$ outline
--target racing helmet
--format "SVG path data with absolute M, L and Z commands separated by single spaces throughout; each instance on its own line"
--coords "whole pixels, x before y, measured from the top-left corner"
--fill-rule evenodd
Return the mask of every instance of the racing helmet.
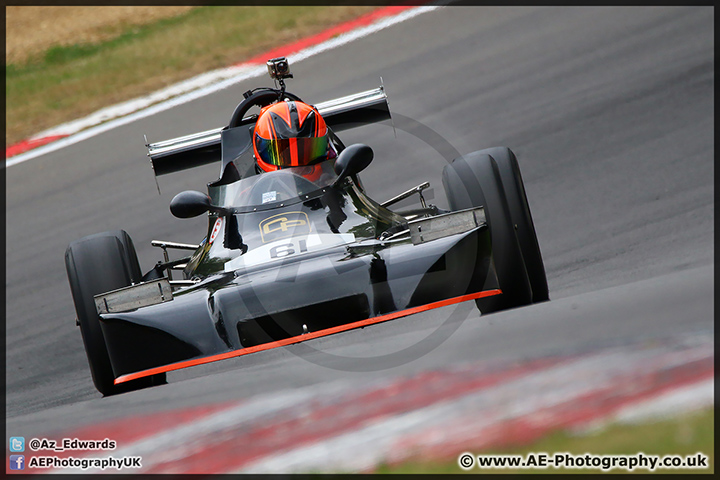
M 262 171 L 269 172 L 288 167 L 297 167 L 310 166 L 326 160 L 330 151 L 332 159 L 334 152 L 328 138 L 328 128 L 325 121 L 315 108 L 300 101 L 281 101 L 262 108 L 254 128 L 253 146 L 256 162 Z

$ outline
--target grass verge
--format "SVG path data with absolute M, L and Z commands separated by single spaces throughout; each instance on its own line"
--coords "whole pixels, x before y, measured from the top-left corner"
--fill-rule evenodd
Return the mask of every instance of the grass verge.
M 634 425 L 624 424 L 613 424 L 599 431 L 580 435 L 575 435 L 565 432 L 556 432 L 537 442 L 530 445 L 505 449 L 470 453 L 476 454 L 512 454 L 525 455 L 531 452 L 545 452 L 551 455 L 557 452 L 567 452 L 578 455 L 589 453 L 596 455 L 611 454 L 635 454 L 639 452 L 650 455 L 692 455 L 700 451 L 709 457 L 709 469 L 656 469 L 653 473 L 714 473 L 714 409 L 708 409 L 703 411 L 685 415 L 671 419 Z M 385 465 L 379 467 L 374 473 L 528 473 L 603 473 L 600 469 L 486 469 L 472 468 L 466 472 L 458 466 L 456 457 L 446 461 L 410 461 L 391 466 Z M 636 469 L 632 473 L 649 473 L 648 469 Z M 626 470 L 614 469 L 608 473 L 626 473 Z
M 140 96 L 210 70 L 231 65 L 276 46 L 297 40 L 371 11 L 377 7 L 339 6 L 274 6 L 270 7 L 236 6 L 209 6 L 195 8 L 184 14 L 160 20 L 147 25 L 130 27 L 112 39 L 100 43 L 54 46 L 23 63 L 6 65 L 6 144 L 10 145 L 56 125 L 85 116 L 101 108 Z

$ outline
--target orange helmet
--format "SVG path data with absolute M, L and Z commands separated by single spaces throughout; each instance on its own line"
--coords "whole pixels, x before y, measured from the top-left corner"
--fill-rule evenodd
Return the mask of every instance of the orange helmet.
M 263 171 L 267 172 L 293 166 L 308 166 L 326 160 L 328 152 L 328 128 L 323 118 L 315 108 L 300 101 L 281 101 L 262 108 L 254 129 L 253 144 L 255 157 L 259 166 Z

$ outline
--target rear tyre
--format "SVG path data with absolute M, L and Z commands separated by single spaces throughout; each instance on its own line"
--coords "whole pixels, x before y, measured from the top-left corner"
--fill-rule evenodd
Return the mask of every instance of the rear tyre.
M 115 379 L 93 297 L 98 294 L 124 287 L 140 281 L 142 275 L 132 240 L 125 231 L 120 230 L 92 235 L 72 242 L 66 251 L 65 258 L 66 268 L 69 282 L 94 385 L 105 396 L 116 394 L 165 383 L 165 373 L 117 385 L 113 383 Z
M 442 176 L 443 184 L 451 209 L 455 211 L 479 206 L 483 206 L 490 230 L 492 245 L 492 255 L 499 286 L 504 294 L 476 300 L 477 308 L 484 314 L 530 304 L 532 300 L 532 290 L 518 240 L 511 217 L 511 212 L 497 163 L 487 154 L 480 152 L 474 152 L 454 160 L 444 168 Z

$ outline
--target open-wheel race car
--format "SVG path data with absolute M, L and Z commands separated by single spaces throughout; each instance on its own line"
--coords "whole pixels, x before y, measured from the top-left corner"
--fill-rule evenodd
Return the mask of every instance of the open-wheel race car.
M 176 217 L 185 218 L 208 214 L 208 229 L 200 245 L 152 240 L 163 252 L 163 259 L 146 272 L 141 271 L 131 238 L 122 230 L 92 235 L 70 243 L 65 256 L 68 277 L 94 384 L 102 394 L 109 395 L 165 383 L 165 372 L 310 339 L 472 299 L 483 314 L 548 300 L 547 280 L 517 160 L 511 150 L 499 146 L 467 154 L 446 165 L 441 175 L 450 210 L 428 204 L 422 194 L 427 182 L 380 203 L 367 196 L 358 174 L 372 162 L 373 150 L 365 144 L 344 145 L 335 132 L 391 118 L 383 87 L 314 105 L 304 118 L 317 120 L 309 136 L 323 142 L 284 139 L 268 142 L 260 138 L 258 114 L 248 114 L 252 108 L 288 108 L 287 124 L 299 123 L 296 104 L 304 105 L 299 97 L 287 91 L 283 80 L 290 77 L 285 58 L 267 61 L 276 88 L 259 88 L 245 93 L 226 127 L 147 145 L 156 176 L 213 162 L 221 163 L 219 179 L 208 184 L 208 194 L 190 190 L 174 196 L 169 208 Z M 417 193 L 421 207 L 398 212 L 389 207 Z M 266 153 L 277 164 L 267 171 L 257 166 Z M 167 249 L 186 250 L 190 255 L 171 260 Z M 281 145 L 297 147 L 284 165 Z M 298 155 L 315 151 L 311 162 L 298 162 Z M 274 118 L 270 130 L 283 130 L 285 124 Z M 324 119 L 327 129 L 322 134 L 316 117 Z

